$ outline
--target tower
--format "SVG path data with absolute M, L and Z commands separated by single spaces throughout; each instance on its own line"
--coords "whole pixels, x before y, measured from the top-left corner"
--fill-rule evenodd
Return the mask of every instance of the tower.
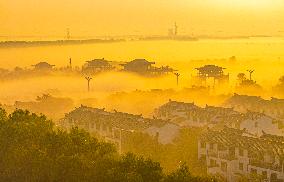
M 179 78 L 180 74 L 178 73 L 174 73 L 176 77 L 176 79 L 177 87 L 179 84 Z
M 90 82 L 92 79 L 92 78 L 88 76 L 89 77 L 85 77 L 86 81 L 87 79 L 88 87 L 88 93 L 90 90 Z
M 70 40 L 70 29 L 68 27 L 66 30 L 66 39 L 69 40 Z
M 249 72 L 250 76 L 250 80 L 252 80 L 252 73 L 256 70 L 246 70 Z
M 175 21 L 174 28 L 174 35 L 177 36 L 178 32 L 178 26 L 176 22 Z

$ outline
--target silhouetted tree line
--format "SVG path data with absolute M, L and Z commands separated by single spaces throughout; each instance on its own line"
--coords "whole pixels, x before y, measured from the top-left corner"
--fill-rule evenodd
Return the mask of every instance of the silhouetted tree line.
M 54 182 L 75 181 L 116 182 L 174 182 L 215 181 L 215 179 L 204 177 L 196 177 L 191 175 L 186 165 L 182 165 L 175 171 L 169 174 L 165 174 L 159 163 L 153 161 L 130 153 L 120 156 L 113 145 L 109 143 L 102 142 L 92 136 L 86 131 L 75 128 L 68 132 L 56 128 L 52 121 L 48 120 L 45 116 L 33 114 L 28 111 L 21 110 L 17 110 L 8 116 L 5 110 L 0 108 L 0 181 L 50 181 Z

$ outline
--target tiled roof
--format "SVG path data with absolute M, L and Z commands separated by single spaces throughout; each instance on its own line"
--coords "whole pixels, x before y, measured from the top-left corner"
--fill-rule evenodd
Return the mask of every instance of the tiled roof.
M 284 158 L 284 137 L 282 137 L 271 135 L 266 134 L 261 137 L 257 138 L 258 137 L 251 136 L 244 131 L 245 130 L 239 130 L 230 128 L 226 128 L 221 131 L 208 130 L 199 138 L 203 141 L 220 144 L 223 146 L 230 147 L 238 147 L 242 148 L 247 149 L 252 156 L 254 155 L 257 156 L 265 154 L 263 153 L 273 154 L 280 157 L 280 158 Z
M 152 126 L 161 127 L 168 123 L 167 121 L 156 119 L 143 118 L 142 115 L 137 115 L 126 113 L 114 111 L 115 112 L 108 112 L 103 109 L 92 108 L 90 107 L 82 106 L 78 108 L 65 115 L 65 120 L 74 120 L 83 124 L 83 123 L 102 122 L 108 125 L 119 128 L 129 130 L 143 130 Z

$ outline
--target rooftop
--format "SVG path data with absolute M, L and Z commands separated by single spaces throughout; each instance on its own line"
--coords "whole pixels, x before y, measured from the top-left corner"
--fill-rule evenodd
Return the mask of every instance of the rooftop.
M 211 143 L 217 143 L 223 145 L 221 146 L 230 147 L 239 147 L 248 150 L 251 156 L 263 156 L 264 153 L 271 154 L 273 154 L 283 159 L 284 157 L 284 137 L 282 137 L 271 135 L 265 134 L 262 136 L 258 138 L 251 135 L 244 130 L 239 130 L 225 127 L 222 131 L 218 131 L 210 130 L 210 129 L 201 136 L 200 139 Z
M 82 105 L 81 107 L 77 108 L 69 113 L 65 115 L 65 119 L 70 119 L 78 121 L 82 124 L 82 123 L 97 122 L 103 122 L 113 126 L 119 128 L 127 130 L 143 130 L 148 128 L 152 126 L 161 127 L 168 123 L 167 121 L 156 119 L 143 118 L 142 115 L 137 115 L 126 113 L 116 111 L 112 112 L 108 112 L 104 109 L 100 109 L 88 107 Z

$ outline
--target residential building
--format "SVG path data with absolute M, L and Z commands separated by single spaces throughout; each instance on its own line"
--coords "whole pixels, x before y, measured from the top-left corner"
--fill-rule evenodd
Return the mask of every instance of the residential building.
M 208 174 L 216 175 L 220 175 L 230 182 L 236 182 L 242 177 L 246 177 L 249 179 L 253 176 L 258 176 L 264 181 L 284 181 L 284 173 L 283 169 L 284 155 L 284 137 L 276 136 L 263 133 L 261 137 L 256 137 L 248 133 L 244 130 L 240 130 L 229 128 L 225 128 L 220 131 L 209 130 L 201 136 L 198 142 L 198 158 L 202 159 L 206 162 Z
M 121 147 L 121 140 L 123 140 L 121 136 L 122 132 L 140 132 L 148 134 L 153 137 L 155 137 L 160 143 L 165 144 L 171 143 L 176 137 L 179 133 L 180 127 L 173 123 L 166 121 L 158 119 L 154 119 L 144 118 L 140 115 L 136 115 L 114 111 L 115 112 L 108 112 L 103 109 L 92 108 L 86 106 L 82 106 L 77 108 L 69 113 L 62 119 L 60 123 L 63 128 L 69 129 L 76 126 L 80 128 L 84 129 L 92 133 L 93 132 L 104 138 L 108 141 L 114 142 L 118 147 Z

